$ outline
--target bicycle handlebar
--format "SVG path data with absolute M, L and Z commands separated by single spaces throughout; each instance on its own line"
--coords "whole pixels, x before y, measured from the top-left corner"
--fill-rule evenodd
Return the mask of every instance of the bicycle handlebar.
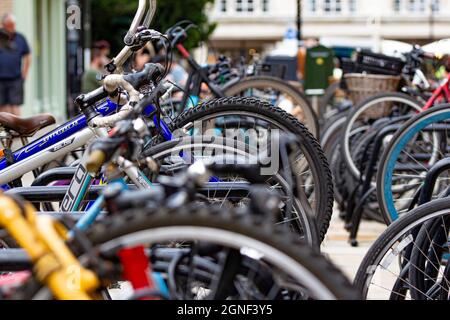
M 139 92 L 140 88 L 153 82 L 157 82 L 164 72 L 163 66 L 158 64 L 147 63 L 142 71 L 136 73 L 123 76 L 124 75 L 107 75 L 103 81 L 103 86 L 89 93 L 80 95 L 75 99 L 75 103 L 86 116 L 89 123 L 92 120 L 91 124 L 95 127 L 106 127 L 110 126 L 126 117 L 133 108 L 139 102 Z M 97 118 L 98 114 L 92 106 L 99 101 L 109 96 L 116 97 L 119 93 L 119 87 L 123 88 L 129 95 L 129 101 L 118 113 L 108 117 Z
M 134 38 L 139 27 L 143 27 L 148 28 L 156 12 L 156 0 L 139 0 L 139 6 L 135 16 L 133 20 L 129 30 L 124 38 L 125 47 L 121 50 L 119 54 L 105 67 L 111 73 L 121 73 L 124 63 L 128 60 L 132 53 L 132 45 L 134 41 Z M 149 7 L 146 15 L 145 13 L 147 8 L 147 1 L 149 2 Z
M 134 89 L 139 90 L 139 88 L 152 82 L 157 82 L 159 78 L 163 75 L 164 71 L 164 67 L 160 64 L 147 63 L 142 71 L 136 73 L 130 74 L 123 76 L 123 80 L 132 85 Z
M 133 39 L 139 27 L 143 26 L 148 28 L 153 18 L 156 11 L 156 0 L 149 0 L 149 9 L 146 15 L 147 4 L 147 0 L 139 0 L 139 5 L 136 13 L 129 30 L 124 38 L 124 42 L 127 46 L 131 46 L 133 42 Z

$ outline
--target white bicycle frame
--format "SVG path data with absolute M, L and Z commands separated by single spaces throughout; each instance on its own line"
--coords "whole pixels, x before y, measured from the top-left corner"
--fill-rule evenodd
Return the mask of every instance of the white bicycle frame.
M 97 129 L 86 128 L 81 131 L 50 147 L 24 160 L 7 167 L 0 174 L 0 185 L 5 185 L 19 178 L 28 173 L 62 157 L 86 145 L 90 140 L 96 136 L 96 134 L 102 135 L 102 133 Z

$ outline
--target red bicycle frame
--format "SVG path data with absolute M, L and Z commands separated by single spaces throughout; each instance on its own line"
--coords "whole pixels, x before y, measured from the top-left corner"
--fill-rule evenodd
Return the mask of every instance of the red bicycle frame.
M 426 111 L 427 110 L 437 103 L 450 102 L 450 90 L 449 86 L 450 80 L 450 74 L 449 74 L 443 84 L 438 87 L 433 93 L 432 97 L 428 100 L 426 104 L 423 108 L 422 111 Z

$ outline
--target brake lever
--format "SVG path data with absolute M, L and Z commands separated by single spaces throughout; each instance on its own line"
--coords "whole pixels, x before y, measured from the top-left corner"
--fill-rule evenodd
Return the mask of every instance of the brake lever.
M 159 40 L 164 36 L 159 32 L 157 31 L 152 29 L 148 29 L 144 27 L 139 27 L 138 32 L 135 37 L 134 36 L 133 42 L 130 47 L 132 51 L 136 52 L 144 47 L 146 43 L 158 40 Z

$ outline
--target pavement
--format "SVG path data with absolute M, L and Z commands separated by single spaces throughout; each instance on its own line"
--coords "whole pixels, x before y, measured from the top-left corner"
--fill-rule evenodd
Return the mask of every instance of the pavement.
M 323 253 L 328 256 L 332 262 L 348 276 L 350 280 L 353 280 L 360 264 L 370 247 L 373 243 L 386 228 L 386 226 L 377 222 L 363 220 L 360 227 L 358 235 L 358 247 L 353 247 L 348 243 L 349 233 L 344 228 L 344 222 L 339 217 L 339 212 L 335 210 L 325 239 L 322 246 Z

